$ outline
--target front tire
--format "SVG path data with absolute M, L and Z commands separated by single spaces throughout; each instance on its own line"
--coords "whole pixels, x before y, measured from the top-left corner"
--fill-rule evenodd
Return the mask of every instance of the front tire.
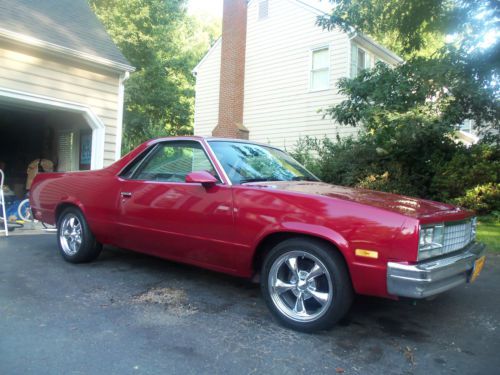
M 98 257 L 102 249 L 102 245 L 97 242 L 90 229 L 85 218 L 80 210 L 75 207 L 69 207 L 63 211 L 58 221 L 57 236 L 59 249 L 62 256 L 66 261 L 73 263 L 79 263 L 90 262 Z
M 353 291 L 351 281 L 344 260 L 337 250 L 319 240 L 304 238 L 293 238 L 284 241 L 276 246 L 269 252 L 264 261 L 261 274 L 261 288 L 265 302 L 274 316 L 285 326 L 299 331 L 310 332 L 330 328 L 343 318 L 350 308 L 353 298 Z

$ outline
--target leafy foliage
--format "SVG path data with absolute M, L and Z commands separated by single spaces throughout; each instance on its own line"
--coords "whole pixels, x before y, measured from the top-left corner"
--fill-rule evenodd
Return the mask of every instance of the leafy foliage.
M 136 69 L 126 84 L 125 101 L 123 151 L 128 151 L 147 139 L 167 135 L 188 134 L 192 132 L 194 96 L 194 78 L 190 72 L 213 41 L 218 31 L 217 25 L 213 23 L 208 24 L 186 14 L 186 0 L 89 0 L 90 4 L 114 41 L 125 56 Z
M 458 0 L 339 0 L 331 15 L 319 18 L 318 24 L 328 29 L 337 27 L 350 33 L 358 31 L 369 34 L 407 58 L 405 62 L 393 68 L 380 63 L 370 70 L 365 70 L 354 79 L 345 78 L 338 81 L 339 92 L 347 98 L 339 104 L 327 109 L 324 113 L 342 126 L 358 127 L 359 135 L 356 139 L 320 140 L 305 139 L 299 144 L 295 155 L 326 181 L 418 196 L 431 199 L 459 202 L 469 207 L 490 210 L 492 206 L 490 198 L 495 197 L 494 188 L 499 181 L 500 144 L 498 72 L 499 50 L 496 38 L 487 49 L 483 42 L 499 22 L 498 2 L 487 0 L 472 0 L 467 2 Z M 467 149 L 455 140 L 457 125 L 468 119 L 473 120 L 477 131 L 483 136 L 482 144 Z M 454 43 L 444 44 L 446 34 L 454 34 Z
M 489 76 L 483 73 L 482 67 L 474 60 L 469 62 L 460 50 L 450 50 L 444 55 L 439 54 L 432 58 L 416 57 L 405 64 L 392 68 L 380 63 L 373 70 L 366 70 L 355 79 L 343 78 L 338 83 L 340 93 L 348 97 L 338 105 L 327 110 L 326 113 L 343 125 L 356 126 L 363 126 L 367 132 L 379 138 L 384 138 L 391 142 L 395 140 L 404 141 L 394 137 L 411 138 L 417 133 L 428 131 L 448 136 L 456 129 L 456 125 L 467 119 L 473 119 L 478 129 L 484 133 L 498 130 L 500 114 L 496 88 L 490 84 Z
M 486 214 L 490 212 L 496 212 L 500 211 L 500 183 L 495 184 L 493 183 L 487 183 L 489 184 L 479 185 L 466 191 L 465 195 L 455 200 L 456 204 L 475 210 L 479 214 Z
M 499 28 L 500 22 L 500 7 L 497 0 L 349 0 L 330 0 L 335 6 L 331 15 L 320 17 L 318 22 L 320 26 L 330 29 L 338 27 L 347 32 L 358 31 L 372 36 L 385 45 L 406 57 L 423 52 L 427 56 L 444 45 L 445 35 L 454 34 L 457 44 L 465 49 L 470 49 L 483 41 L 487 33 Z
M 496 183 L 500 182 L 500 148 L 481 143 L 468 148 L 464 147 L 457 147 L 453 156 L 449 161 L 441 164 L 437 164 L 433 166 L 435 173 L 430 189 L 434 199 L 443 200 L 449 200 L 454 198 L 463 196 L 467 190 L 471 190 L 477 186 L 486 185 L 489 183 Z
M 398 157 L 401 152 L 389 153 L 380 147 L 377 138 L 362 133 L 357 139 L 349 138 L 333 140 L 326 138 L 320 140 L 312 138 L 304 138 L 299 141 L 292 155 L 323 181 L 340 185 L 371 189 L 455 203 L 471 209 L 476 209 L 483 213 L 498 209 L 498 185 L 500 181 L 500 149 L 494 145 L 480 143 L 469 148 L 455 144 L 449 137 L 445 143 L 434 142 L 434 152 L 428 152 L 424 155 L 418 153 L 419 145 L 433 141 L 432 137 L 423 132 L 411 150 L 414 154 L 409 157 Z M 400 146 L 406 148 L 407 144 Z

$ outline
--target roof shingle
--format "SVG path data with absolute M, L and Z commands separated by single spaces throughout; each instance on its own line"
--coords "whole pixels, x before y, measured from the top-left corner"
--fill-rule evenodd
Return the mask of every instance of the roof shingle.
M 86 0 L 0 0 L 0 28 L 70 49 L 129 66 L 130 64 L 110 38 L 103 26 L 92 11 Z

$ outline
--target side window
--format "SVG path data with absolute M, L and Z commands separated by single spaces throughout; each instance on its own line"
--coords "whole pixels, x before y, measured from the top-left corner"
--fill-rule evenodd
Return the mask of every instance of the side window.
M 148 154 L 149 156 L 157 146 L 154 146 L 149 148 L 144 151 L 138 156 L 127 166 L 126 166 L 120 174 L 120 177 L 127 179 L 130 179 L 140 167 L 144 160 L 148 158 Z
M 184 182 L 187 174 L 194 171 L 206 171 L 217 177 L 215 170 L 200 144 L 192 141 L 174 141 L 160 144 L 144 162 L 133 175 L 132 179 L 143 180 L 173 182 Z

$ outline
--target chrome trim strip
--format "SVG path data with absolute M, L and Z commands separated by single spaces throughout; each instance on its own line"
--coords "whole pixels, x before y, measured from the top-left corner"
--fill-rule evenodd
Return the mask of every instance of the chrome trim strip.
M 229 178 L 225 170 L 220 162 L 217 157 L 215 153 L 208 142 L 205 138 L 204 142 L 201 142 L 206 150 L 208 149 L 211 153 L 207 153 L 209 157 L 213 158 L 213 162 L 215 162 L 219 168 L 223 175 L 227 185 L 232 186 L 233 184 L 231 180 Z

